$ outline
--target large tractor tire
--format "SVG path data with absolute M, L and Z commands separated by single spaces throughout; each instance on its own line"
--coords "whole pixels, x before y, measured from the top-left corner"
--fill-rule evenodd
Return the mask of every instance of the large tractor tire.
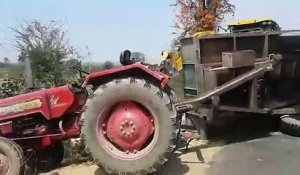
M 99 87 L 87 102 L 85 110 L 82 117 L 82 136 L 87 150 L 95 160 L 99 166 L 103 168 L 107 173 L 114 174 L 146 174 L 154 172 L 158 169 L 168 160 L 176 146 L 178 130 L 177 112 L 176 112 L 173 100 L 173 92 L 168 88 L 164 91 L 154 84 L 141 79 L 131 78 L 125 78 L 109 82 Z
M 24 155 L 22 150 L 15 142 L 5 138 L 1 137 L 0 138 L 0 175 L 23 175 L 24 169 Z
M 280 117 L 280 130 L 281 132 L 289 135 L 294 136 L 300 137 L 300 116 L 293 115 L 284 115 Z

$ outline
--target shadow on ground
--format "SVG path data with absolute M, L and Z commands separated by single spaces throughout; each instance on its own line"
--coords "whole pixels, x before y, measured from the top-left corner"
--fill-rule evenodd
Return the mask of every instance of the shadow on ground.
M 214 125 L 211 125 L 208 133 L 212 144 L 215 143 L 218 143 L 219 140 L 224 145 L 241 142 L 247 141 L 260 138 L 269 137 L 271 132 L 278 131 L 278 122 L 279 124 L 278 118 L 266 116 L 252 115 L 248 115 L 245 114 L 241 115 L 219 116 L 223 118 L 217 118 Z M 212 147 L 213 145 L 207 145 Z
M 254 140 L 267 139 L 271 137 L 273 132 L 278 130 L 278 118 L 273 118 L 261 116 L 229 116 L 225 118 L 221 118 L 217 119 L 215 125 L 210 125 L 209 132 L 209 143 L 205 145 L 194 146 L 185 151 L 184 146 L 186 145 L 181 145 L 181 146 L 174 156 L 162 169 L 159 174 L 164 175 L 168 174 L 173 175 L 194 174 L 198 174 L 200 175 L 202 171 L 208 175 L 223 174 L 222 168 L 226 167 L 226 157 L 234 154 L 233 159 L 246 164 L 247 159 L 240 159 L 240 154 L 248 150 L 238 147 L 235 149 L 231 149 L 229 154 L 227 154 L 227 147 L 232 147 L 232 145 L 237 145 L 241 144 L 243 145 Z M 221 151 L 217 153 L 213 156 L 212 160 L 206 160 L 205 156 L 203 156 L 203 149 L 210 148 L 214 147 L 222 147 Z M 193 157 L 197 157 L 195 161 L 195 159 L 190 160 L 189 158 L 182 158 L 186 154 L 194 154 Z M 216 158 L 221 165 L 214 163 Z M 195 167 L 201 171 L 190 168 L 191 166 Z M 234 161 L 230 169 L 234 169 Z M 218 159 L 218 154 L 223 158 Z M 229 174 L 233 174 L 229 170 Z M 249 169 L 249 173 L 251 172 Z

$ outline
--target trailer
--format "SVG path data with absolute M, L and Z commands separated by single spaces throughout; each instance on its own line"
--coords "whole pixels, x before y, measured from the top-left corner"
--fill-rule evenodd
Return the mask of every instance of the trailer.
M 185 100 L 176 104 L 178 111 L 186 112 L 186 116 L 196 127 L 199 132 L 201 139 L 207 140 L 206 125 L 214 121 L 215 116 L 223 112 L 229 112 L 259 114 L 278 117 L 281 119 L 280 126 L 282 132 L 297 136 L 300 136 L 299 123 L 299 90 L 300 66 L 300 31 L 291 31 L 269 30 L 271 31 L 242 32 L 238 32 L 205 36 L 199 38 L 191 37 L 182 39 L 181 44 L 183 60 L 184 92 Z

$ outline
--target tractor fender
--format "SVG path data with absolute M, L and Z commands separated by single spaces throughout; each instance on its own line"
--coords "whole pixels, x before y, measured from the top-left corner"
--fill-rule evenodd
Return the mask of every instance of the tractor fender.
M 85 79 L 82 85 L 83 88 L 89 85 L 91 85 L 95 88 L 112 80 L 113 79 L 123 78 L 130 77 L 136 77 L 143 78 L 147 80 L 154 81 L 155 83 L 159 83 L 160 86 L 163 90 L 167 84 L 169 77 L 166 75 L 160 72 L 151 70 L 145 65 L 138 63 L 129 65 L 125 66 L 122 66 L 112 69 L 97 72 L 89 74 Z
M 29 93 L 7 98 L 0 101 L 0 121 L 9 120 L 16 118 L 26 117 L 31 115 L 38 114 L 42 115 L 48 120 L 55 118 L 59 118 L 63 116 L 70 108 L 73 104 L 75 98 L 73 93 L 68 86 L 63 86 L 47 89 L 41 90 Z

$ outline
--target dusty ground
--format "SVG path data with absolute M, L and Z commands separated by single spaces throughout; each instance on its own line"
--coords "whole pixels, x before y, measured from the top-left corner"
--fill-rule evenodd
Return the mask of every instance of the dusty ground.
M 209 162 L 213 161 L 213 156 L 223 148 L 218 146 L 210 148 L 201 149 L 197 146 L 192 146 L 199 144 L 196 142 L 192 142 L 190 148 L 187 153 L 185 150 L 176 152 L 174 157 L 167 163 L 166 167 L 161 170 L 159 174 L 167 175 L 168 174 L 172 175 L 193 174 L 204 174 L 206 169 L 210 167 Z M 103 173 L 96 165 L 80 164 L 82 165 L 73 165 L 56 170 L 60 175 L 73 175 L 77 174 L 98 175 L 105 175 L 104 171 Z M 205 156 L 205 161 L 204 159 Z
M 251 175 L 255 174 L 274 175 L 281 175 L 285 174 L 290 175 L 298 175 L 300 171 L 299 161 L 300 159 L 300 139 L 284 135 L 279 132 L 267 130 L 265 126 L 259 127 L 256 124 L 251 126 L 246 119 L 247 127 L 245 128 L 242 124 L 237 128 L 233 126 L 230 132 L 224 131 L 220 132 L 222 137 L 218 137 L 207 146 L 199 146 L 199 143 L 193 142 L 190 148 L 186 151 L 182 149 L 176 152 L 174 156 L 157 175 L 211 175 Z M 74 165 L 55 170 L 62 175 L 76 175 L 74 174 L 102 175 L 106 174 L 93 165 Z

